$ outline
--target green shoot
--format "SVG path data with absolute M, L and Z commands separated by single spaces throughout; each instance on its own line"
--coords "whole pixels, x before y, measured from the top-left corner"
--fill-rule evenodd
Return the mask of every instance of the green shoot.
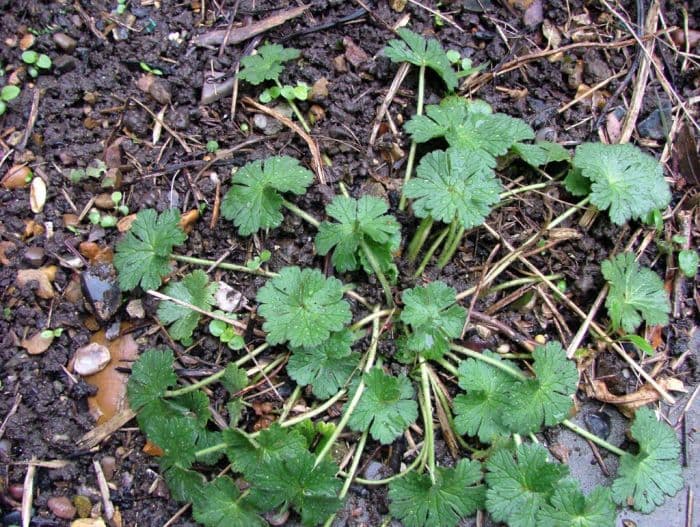
M 20 93 L 20 88 L 16 86 L 12 85 L 7 85 L 2 87 L 0 91 L 0 116 L 4 114 L 7 108 L 7 104 L 6 103 L 11 101 L 18 97 Z

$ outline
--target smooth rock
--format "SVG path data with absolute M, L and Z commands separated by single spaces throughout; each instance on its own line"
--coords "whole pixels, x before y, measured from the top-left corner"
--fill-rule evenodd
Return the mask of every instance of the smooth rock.
M 381 463 L 376 461 L 371 461 L 367 466 L 364 471 L 363 475 L 365 479 L 372 480 L 376 480 L 383 479 L 389 473 L 388 469 L 385 465 Z
M 39 267 L 44 263 L 45 257 L 45 252 L 43 248 L 34 246 L 26 249 L 23 255 L 23 258 L 26 263 L 35 268 Z
M 145 310 L 142 301 L 139 299 L 134 299 L 129 302 L 126 307 L 126 311 L 128 315 L 132 318 L 137 319 L 141 319 L 145 318 Z
M 103 473 L 107 481 L 111 481 L 114 476 L 116 468 L 116 459 L 112 456 L 105 456 L 100 461 Z
M 75 69 L 77 65 L 76 59 L 71 56 L 65 55 L 60 55 L 53 60 L 53 70 L 57 73 L 62 74 L 67 73 Z
M 89 269 L 81 273 L 81 288 L 85 297 L 87 306 L 95 315 L 100 321 L 105 322 L 109 321 L 117 311 L 119 307 L 121 299 L 121 293 L 118 285 L 116 273 L 114 267 L 110 264 L 100 264 Z
M 603 439 L 607 439 L 611 430 L 611 420 L 609 415 L 604 412 L 592 412 L 584 415 L 584 421 L 590 432 Z
M 65 52 L 69 54 L 75 50 L 77 44 L 76 40 L 62 32 L 54 33 L 52 37 L 55 43 Z
M 638 124 L 637 129 L 641 136 L 658 140 L 666 139 L 672 119 L 670 109 L 666 108 L 663 111 L 657 108 L 647 117 Z
M 164 80 L 156 77 L 150 85 L 148 91 L 149 95 L 154 99 L 161 104 L 165 105 L 170 103 L 171 99 L 171 94 L 169 84 Z
M 73 519 L 76 513 L 76 509 L 68 498 L 64 496 L 57 496 L 48 498 L 47 505 L 52 514 L 59 518 L 67 520 Z
M 96 343 L 91 343 L 76 350 L 74 358 L 73 368 L 75 372 L 83 376 L 92 375 L 104 369 L 111 360 L 111 356 L 109 350 L 106 346 Z

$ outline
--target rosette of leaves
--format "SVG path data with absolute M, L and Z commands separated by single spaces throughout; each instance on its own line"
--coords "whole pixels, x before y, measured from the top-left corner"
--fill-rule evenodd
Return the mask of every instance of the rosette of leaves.
M 351 318 L 350 306 L 343 298 L 343 287 L 341 282 L 334 278 L 327 278 L 317 269 L 303 269 L 295 266 L 283 268 L 277 276 L 271 279 L 259 290 L 256 298 L 259 304 L 258 312 L 267 319 L 262 328 L 267 332 L 267 343 L 274 344 L 288 342 L 292 347 L 315 346 L 327 340 L 332 332 L 340 331 Z
M 427 359 L 439 359 L 448 351 L 451 340 L 460 337 L 466 320 L 466 310 L 455 302 L 456 291 L 442 281 L 435 281 L 426 286 L 421 286 L 405 290 L 402 295 L 404 307 L 399 318 L 411 329 L 404 343 L 410 351 L 421 355 Z
M 394 216 L 386 214 L 388 206 L 384 200 L 371 196 L 363 196 L 359 199 L 342 196 L 336 196 L 326 208 L 327 214 L 337 222 L 324 221 L 320 224 L 315 241 L 318 254 L 325 255 L 333 251 L 331 261 L 337 271 L 341 272 L 357 270 L 361 265 L 367 274 L 372 274 L 374 270 L 369 258 L 378 263 L 379 269 L 394 280 L 398 272 L 393 261 L 393 255 L 400 247 L 400 227 Z M 368 257 L 367 252 L 371 253 Z
M 590 195 L 590 202 L 601 210 L 607 210 L 611 221 L 620 225 L 631 219 L 643 218 L 653 211 L 665 208 L 670 203 L 671 195 L 669 187 L 663 176 L 663 170 L 660 164 L 651 156 L 642 152 L 638 147 L 628 144 L 585 143 L 577 147 L 573 162 L 573 168 L 567 176 L 564 183 L 568 191 L 577 196 Z
M 285 202 L 282 193 L 290 192 L 299 195 L 304 193 L 313 180 L 313 173 L 302 167 L 296 159 L 286 156 L 275 156 L 262 161 L 258 160 L 247 164 L 237 170 L 232 179 L 232 186 L 221 201 L 221 213 L 227 220 L 232 220 L 240 235 L 245 236 L 258 232 L 262 228 L 273 228 L 279 226 L 283 219 L 281 209 Z
M 421 143 L 443 136 L 450 146 L 475 155 L 480 166 L 495 167 L 495 157 L 506 154 L 511 147 L 519 142 L 534 138 L 534 132 L 524 121 L 501 113 L 494 113 L 486 102 L 479 100 L 469 101 L 460 97 L 453 96 L 444 98 L 439 105 L 427 105 L 425 115 L 416 115 L 406 123 L 405 128 L 416 142 Z
M 499 193 L 502 188 L 492 169 L 483 162 L 483 157 L 457 148 L 450 148 L 446 151 L 435 151 L 423 157 L 417 168 L 416 177 L 407 183 L 405 190 L 407 196 L 414 199 L 413 208 L 416 216 L 423 218 L 428 216 L 446 223 L 456 220 L 465 229 L 481 225 L 490 212 L 493 205 L 499 201 Z

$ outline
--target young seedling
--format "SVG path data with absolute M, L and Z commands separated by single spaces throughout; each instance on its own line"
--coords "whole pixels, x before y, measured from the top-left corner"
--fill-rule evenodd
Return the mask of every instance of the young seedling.
M 0 116 L 4 114 L 7 108 L 7 103 L 13 100 L 19 96 L 20 92 L 20 88 L 16 86 L 11 85 L 7 85 L 2 87 L 0 91 Z
M 86 178 L 99 179 L 106 173 L 107 169 L 106 164 L 102 161 L 98 159 L 94 159 L 86 168 L 71 169 L 69 176 L 72 183 L 78 183 Z
M 281 193 L 290 192 L 299 195 L 304 193 L 313 180 L 313 173 L 301 166 L 297 160 L 287 156 L 270 157 L 264 161 L 256 161 L 246 164 L 235 172 L 232 179 L 233 184 L 222 200 L 221 208 L 222 214 L 225 218 L 234 222 L 241 236 L 247 236 L 256 233 L 262 228 L 274 228 L 282 223 L 283 217 L 280 211 L 282 205 L 309 222 L 309 216 L 282 197 Z M 318 223 L 312 217 L 312 223 Z
M 282 85 L 278 78 L 283 70 L 283 63 L 300 57 L 299 49 L 287 48 L 277 44 L 265 44 L 258 49 L 256 54 L 241 58 L 241 68 L 238 78 L 256 86 L 266 81 L 273 81 L 276 86 L 266 89 L 260 96 L 261 102 L 266 103 L 280 96 L 285 98 L 306 131 L 310 133 L 310 128 L 294 100 L 306 100 L 310 92 L 310 88 L 305 83 L 299 83 L 295 86 Z
M 416 258 L 428 236 L 434 220 L 439 220 L 449 225 L 430 249 L 415 274 L 421 274 L 429 259 L 444 239 L 443 251 L 438 261 L 438 267 L 444 267 L 457 249 L 465 230 L 482 224 L 494 204 L 498 202 L 501 186 L 486 158 L 478 153 L 452 147 L 445 151 L 435 151 L 423 157 L 417 169 L 417 176 L 404 186 L 404 195 L 415 200 L 413 206 L 415 215 L 424 219 L 409 246 L 408 257 L 410 261 Z
M 641 219 L 656 210 L 662 210 L 670 203 L 671 195 L 669 187 L 663 176 L 663 169 L 655 159 L 631 144 L 622 144 L 584 143 L 577 148 L 573 161 L 573 168 L 567 176 L 564 183 L 568 191 L 577 196 L 589 196 L 591 203 L 601 210 L 608 210 L 610 220 L 620 226 L 631 219 Z
M 209 140 L 206 144 L 206 151 L 210 153 L 215 153 L 218 151 L 220 147 L 219 143 L 215 140 Z
M 397 33 L 403 40 L 391 40 L 384 49 L 384 54 L 391 60 L 397 63 L 406 62 L 419 67 L 416 115 L 422 115 L 425 95 L 425 78 L 426 68 L 430 68 L 438 74 L 445 83 L 448 91 L 452 92 L 457 87 L 458 77 L 452 66 L 449 58 L 439 42 L 434 39 L 427 40 L 422 36 L 411 31 L 406 28 L 398 28 Z M 416 154 L 417 142 L 413 139 L 409 152 L 404 179 L 404 184 L 410 180 Z M 406 205 L 406 196 L 402 195 L 399 206 L 399 210 L 404 210 Z
M 366 195 L 357 200 L 344 196 L 337 196 L 326 208 L 327 214 L 339 223 L 333 223 L 326 221 L 320 223 L 315 241 L 318 254 L 325 255 L 333 251 L 331 261 L 337 271 L 341 272 L 357 270 L 361 265 L 368 274 L 375 273 L 382 284 L 387 302 L 393 306 L 391 287 L 387 275 L 394 281 L 397 275 L 397 270 L 393 260 L 393 254 L 398 251 L 400 243 L 400 226 L 394 217 L 386 214 L 388 206 L 382 199 Z
M 245 344 L 243 337 L 238 334 L 233 326 L 221 320 L 216 319 L 212 319 L 209 324 L 208 328 L 211 335 L 219 339 L 222 343 L 226 344 L 229 349 L 238 350 L 244 348 Z M 231 317 L 231 315 L 219 310 L 213 311 L 213 313 L 220 316 L 227 316 Z
M 27 71 L 31 77 L 36 78 L 40 72 L 49 70 L 52 66 L 52 62 L 49 56 L 44 54 L 40 54 L 33 50 L 28 50 L 23 52 L 21 58 L 28 66 Z

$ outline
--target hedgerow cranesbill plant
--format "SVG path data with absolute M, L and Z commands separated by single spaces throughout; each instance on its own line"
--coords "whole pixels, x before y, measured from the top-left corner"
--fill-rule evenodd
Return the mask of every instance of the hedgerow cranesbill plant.
M 570 422 L 580 373 L 559 341 L 525 346 L 525 354 L 478 352 L 461 345 L 474 305 L 465 304 L 474 291 L 459 292 L 439 278 L 399 289 L 398 269 L 409 267 L 427 243 L 418 275 L 430 264 L 432 256 L 442 247 L 435 269 L 449 263 L 467 233 L 480 228 L 495 208 L 516 191 L 505 191 L 495 167 L 514 159 L 545 169 L 550 163 L 571 164 L 564 186 L 586 202 L 608 212 L 613 223 L 644 218 L 650 211 L 665 207 L 671 197 L 659 168 L 650 157 L 629 146 L 580 145 L 572 161 L 567 150 L 553 143 L 531 143 L 534 134 L 525 122 L 494 112 L 486 103 L 451 96 L 405 124 L 414 141 L 444 140 L 444 148 L 425 154 L 403 190 L 414 215 L 422 219 L 407 248 L 402 247 L 401 227 L 385 201 L 374 196 L 349 196 L 343 186 L 326 208 L 327 219 L 319 220 L 291 200 L 307 191 L 314 176 L 296 160 L 281 156 L 254 161 L 234 170 L 221 212 L 242 237 L 277 228 L 283 221 L 283 209 L 316 228 L 315 247 L 319 262 L 325 255 L 338 276 L 328 276 L 316 268 L 282 267 L 271 272 L 260 258 L 253 266 L 214 261 L 172 253 L 185 242 L 178 211 L 141 210 L 115 253 L 121 288 L 126 292 L 140 287 L 162 298 L 157 314 L 172 338 L 189 345 L 209 317 L 209 332 L 241 351 L 215 373 L 192 384 L 183 384 L 175 372 L 175 355 L 168 349 L 148 349 L 133 366 L 127 395 L 148 440 L 160 449 L 159 464 L 174 499 L 192 503 L 193 519 L 207 527 L 266 525 L 265 514 L 294 513 L 304 525 L 331 525 L 353 483 L 388 486 L 389 513 L 408 527 L 454 527 L 461 519 L 485 509 L 494 520 L 515 527 L 579 526 L 603 527 L 615 525 L 616 505 L 649 512 L 683 487 L 678 458 L 679 444 L 673 430 L 648 409 L 639 409 L 630 430 L 639 452 L 626 452 Z M 644 321 L 647 325 L 667 323 L 670 308 L 661 280 L 653 271 L 638 264 L 632 253 L 621 253 L 602 263 L 602 273 L 610 288 L 606 304 L 612 338 L 630 337 Z M 536 435 L 547 427 L 564 425 L 620 457 L 620 466 L 611 488 L 600 486 L 584 493 L 566 465 L 553 460 Z M 221 270 L 266 277 L 256 292 L 257 318 L 254 328 L 266 341 L 253 348 L 251 326 L 229 312 L 214 311 L 216 287 L 203 270 L 170 279 L 158 294 L 163 280 L 172 275 L 171 262 L 220 267 Z M 244 395 L 283 366 L 294 388 L 271 425 L 255 431 L 243 419 L 250 412 Z M 427 41 L 405 29 L 386 51 L 392 59 L 434 69 L 453 91 L 459 77 L 437 41 Z M 385 479 L 366 480 L 357 475 L 368 451 L 408 438 L 412 449 L 405 466 Z M 347 281 L 376 277 L 384 295 L 385 305 L 374 306 Z M 436 454 L 436 441 L 444 440 L 453 455 L 453 463 Z M 213 420 L 209 393 L 216 393 L 219 413 L 227 421 Z M 509 254 L 493 265 L 504 272 L 513 259 Z M 227 394 L 223 405 L 220 390 L 209 392 L 203 389 L 218 382 Z M 550 227 L 570 216 L 575 208 L 550 222 Z M 351 453 L 341 448 L 341 441 L 351 442 Z M 553 184 L 537 183 L 519 191 Z M 273 60 L 262 52 L 258 62 Z M 432 233 L 435 221 L 445 226 Z M 407 261 L 397 265 L 404 249 Z

